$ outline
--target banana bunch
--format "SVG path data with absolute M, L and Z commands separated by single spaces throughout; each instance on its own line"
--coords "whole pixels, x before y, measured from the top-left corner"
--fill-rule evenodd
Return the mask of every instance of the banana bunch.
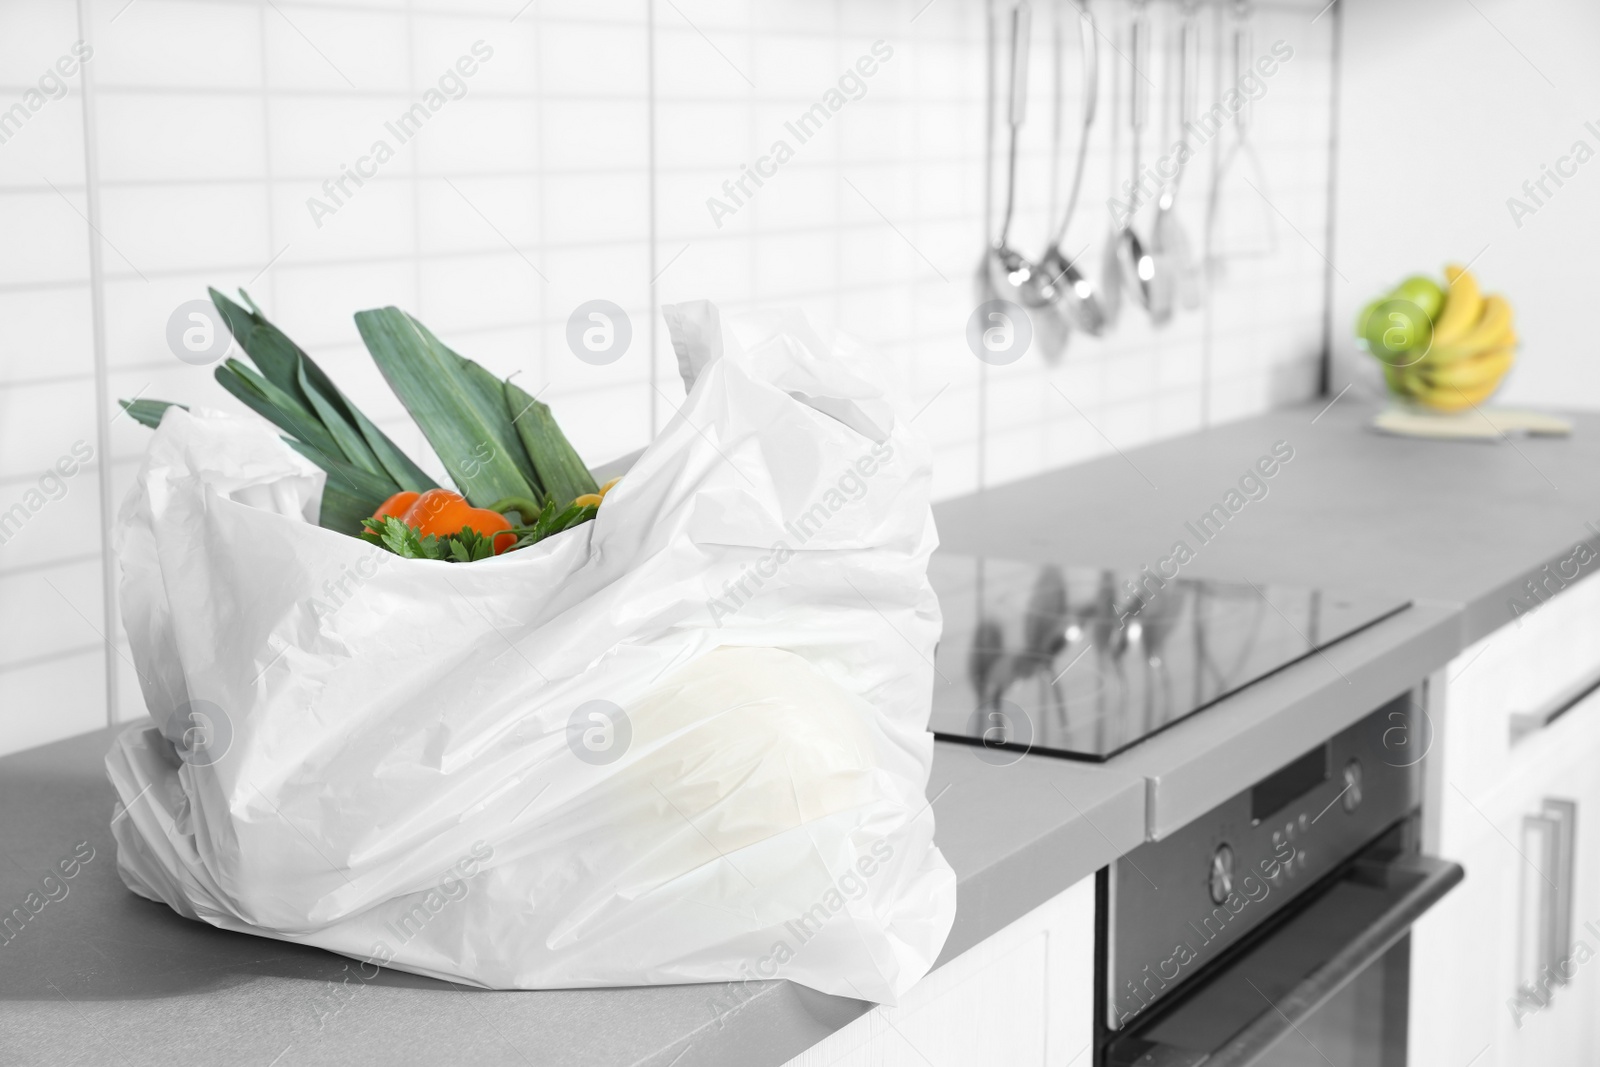
M 1476 406 L 1489 398 L 1498 388 L 1514 361 L 1517 341 L 1510 304 L 1500 295 L 1483 295 L 1475 278 L 1467 269 L 1453 265 L 1445 268 L 1447 291 L 1425 276 L 1413 276 L 1363 309 L 1357 323 L 1358 341 L 1382 362 L 1386 383 L 1395 395 L 1436 411 L 1453 412 Z

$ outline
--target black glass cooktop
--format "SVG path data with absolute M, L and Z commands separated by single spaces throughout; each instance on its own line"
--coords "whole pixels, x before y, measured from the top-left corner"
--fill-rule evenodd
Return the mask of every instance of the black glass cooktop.
M 1099 762 L 1274 672 L 1408 607 L 1404 598 L 1343 594 L 1298 587 L 1179 578 L 1164 580 L 1153 574 L 1063 567 L 935 553 L 929 571 L 943 610 L 944 631 L 937 649 L 932 729 L 939 737 L 982 745 L 1004 760 L 1027 750 Z

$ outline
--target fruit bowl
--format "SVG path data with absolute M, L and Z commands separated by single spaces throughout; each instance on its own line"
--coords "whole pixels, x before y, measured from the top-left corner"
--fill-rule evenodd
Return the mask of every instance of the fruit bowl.
M 1445 268 L 1446 288 L 1421 274 L 1410 277 L 1363 309 L 1355 325 L 1358 343 L 1380 361 L 1389 391 L 1404 401 L 1433 411 L 1456 412 L 1479 406 L 1497 391 L 1515 360 L 1516 340 L 1511 306 L 1501 295 L 1483 295 L 1475 277 L 1464 267 L 1452 265 Z

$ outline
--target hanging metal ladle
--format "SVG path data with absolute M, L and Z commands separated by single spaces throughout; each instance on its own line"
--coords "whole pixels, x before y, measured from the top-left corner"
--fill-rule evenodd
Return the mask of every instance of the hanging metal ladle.
M 1149 52 L 1149 29 L 1143 3 L 1136 8 L 1131 28 L 1131 48 L 1134 68 L 1131 86 L 1130 124 L 1132 144 L 1132 172 L 1127 213 L 1120 230 L 1115 236 L 1117 259 L 1121 267 L 1123 285 L 1148 312 L 1154 304 L 1160 307 L 1162 286 L 1169 284 L 1169 279 L 1162 276 L 1157 258 L 1147 248 L 1134 229 L 1134 221 L 1141 204 L 1142 177 L 1140 156 L 1142 136 L 1148 110 L 1148 94 L 1144 84 Z
M 1031 10 L 1027 0 L 1021 0 L 1012 10 L 1010 81 L 1008 100 L 1009 143 L 1008 149 L 1006 201 L 1000 230 L 985 260 L 991 290 L 1002 297 L 1014 294 L 1030 281 L 1033 271 L 1032 262 L 1007 244 L 1015 206 L 1018 149 L 1020 129 L 1025 118 L 1027 95 L 1027 63 L 1031 16 Z
M 1098 31 L 1092 14 L 1085 3 L 1079 7 L 1079 32 L 1083 71 L 1084 112 L 1072 182 L 1061 221 L 1045 254 L 1035 266 L 1021 292 L 1025 302 L 1036 307 L 1057 304 L 1071 325 L 1092 335 L 1100 335 L 1106 324 L 1106 316 L 1094 286 L 1061 247 L 1076 207 L 1083 179 L 1090 133 L 1097 112 L 1098 94 Z

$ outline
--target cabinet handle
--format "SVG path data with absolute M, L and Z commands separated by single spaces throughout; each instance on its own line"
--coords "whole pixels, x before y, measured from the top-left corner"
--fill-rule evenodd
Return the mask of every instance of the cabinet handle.
M 1520 951 L 1517 975 L 1518 999 L 1543 1007 L 1547 1001 L 1539 986 L 1551 963 L 1552 888 L 1548 873 L 1554 851 L 1555 826 L 1553 820 L 1542 814 L 1527 814 L 1522 819 L 1521 850 L 1526 862 L 1521 870 Z
M 1513 746 L 1535 733 L 1545 728 L 1600 689 L 1600 667 L 1590 671 L 1531 711 L 1513 711 L 1510 717 L 1510 739 Z
M 1544 1006 L 1553 987 L 1569 984 L 1563 970 L 1571 943 L 1574 901 L 1572 890 L 1576 836 L 1576 802 L 1548 797 L 1539 812 L 1527 815 L 1523 819 L 1523 850 L 1529 864 L 1523 871 L 1521 954 L 1518 987 L 1519 996 Z
M 1542 812 L 1554 825 L 1554 854 L 1551 873 L 1552 888 L 1549 933 L 1549 958 L 1556 968 L 1553 973 L 1555 982 L 1561 985 L 1569 985 L 1569 979 L 1563 972 L 1573 942 L 1574 902 L 1573 888 L 1575 864 L 1577 805 L 1573 800 L 1546 798 Z

